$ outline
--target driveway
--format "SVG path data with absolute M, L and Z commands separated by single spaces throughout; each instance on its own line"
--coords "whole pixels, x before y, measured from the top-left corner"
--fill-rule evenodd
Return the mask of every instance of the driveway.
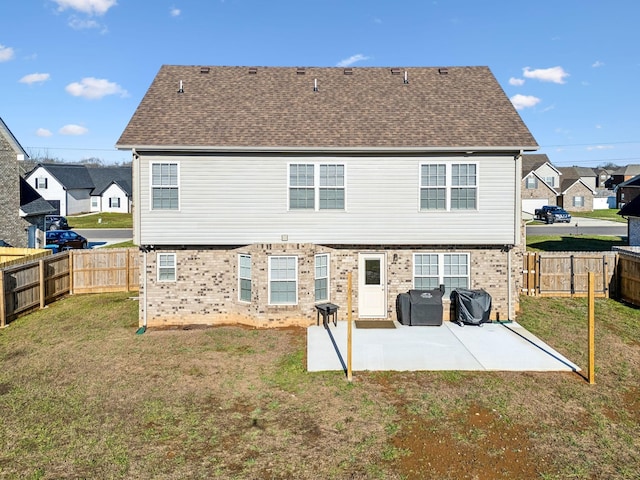
M 511 323 L 489 323 L 482 326 L 459 326 L 455 323 L 447 321 L 440 326 L 406 326 L 394 321 L 395 329 L 358 329 L 353 323 L 352 338 L 352 370 L 357 371 L 415 371 L 456 370 L 479 371 L 580 371 L 579 367 L 515 322 Z M 309 326 L 307 332 L 307 371 L 324 371 L 347 370 L 347 321 L 339 321 L 335 327 L 331 322 L 327 328 L 321 326 Z

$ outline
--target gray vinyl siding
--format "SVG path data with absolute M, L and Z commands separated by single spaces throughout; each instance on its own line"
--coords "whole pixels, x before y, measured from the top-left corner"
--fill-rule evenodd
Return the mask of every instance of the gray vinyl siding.
M 411 157 L 267 157 L 153 157 L 143 156 L 139 158 L 140 178 L 139 203 L 135 211 L 140 244 L 165 245 L 235 245 L 259 243 L 280 243 L 285 235 L 289 243 L 342 244 L 466 244 L 473 245 L 518 243 L 519 215 L 515 200 L 520 181 L 519 167 L 513 156 L 425 158 Z M 469 211 L 419 211 L 419 179 L 421 162 L 441 162 L 474 163 L 478 164 L 478 209 Z M 288 210 L 288 164 L 293 163 L 322 163 L 343 163 L 346 167 L 345 179 L 346 197 L 344 211 Z M 179 164 L 180 210 L 150 210 L 149 162 L 175 162 Z

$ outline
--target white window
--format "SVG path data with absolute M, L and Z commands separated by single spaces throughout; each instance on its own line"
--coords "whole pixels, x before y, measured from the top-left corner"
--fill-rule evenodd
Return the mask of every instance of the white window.
M 98 208 L 98 197 L 93 196 L 91 200 L 91 204 L 93 209 Z
M 414 255 L 414 288 L 419 289 L 431 289 L 438 288 L 442 283 L 445 287 L 445 295 L 448 296 L 454 288 L 469 288 L 469 254 L 465 253 L 420 253 Z
M 573 199 L 573 206 L 576 207 L 584 207 L 585 196 L 574 196 Z
M 555 178 L 554 176 L 550 176 L 544 178 L 545 183 L 552 187 L 556 186 L 555 185 Z
M 109 200 L 109 207 L 112 208 L 119 208 L 120 206 L 120 198 L 118 197 L 111 197 Z
M 45 177 L 37 177 L 36 180 L 36 189 L 47 189 L 48 187 L 48 179 Z
M 432 163 L 421 165 L 420 174 L 420 210 L 477 210 L 477 199 L 478 195 L 477 188 L 478 166 L 474 163 Z
M 271 256 L 269 260 L 269 304 L 278 305 L 293 305 L 297 304 L 297 285 L 298 281 L 297 274 L 297 257 L 293 256 Z
M 157 253 L 157 262 L 158 266 L 157 268 L 158 282 L 172 282 L 176 281 L 176 253 Z
M 315 300 L 316 302 L 329 300 L 329 254 L 319 254 L 315 256 L 315 272 L 314 276 L 315 280 Z
M 177 210 L 179 207 L 179 200 L 178 163 L 151 163 L 151 209 L 164 209 Z
M 250 302 L 251 300 L 252 286 L 251 255 L 239 255 L 239 301 Z
M 289 209 L 329 210 L 345 210 L 345 166 L 341 164 L 289 164 Z
M 537 183 L 537 179 L 535 176 L 531 175 L 526 178 L 526 189 L 536 189 L 538 185 Z

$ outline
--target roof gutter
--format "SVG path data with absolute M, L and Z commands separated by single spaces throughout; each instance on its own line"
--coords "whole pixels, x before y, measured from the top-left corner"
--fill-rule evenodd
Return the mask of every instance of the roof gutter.
M 465 146 L 395 147 L 366 147 L 362 146 L 350 147 L 323 147 L 319 146 L 309 147 L 265 146 L 196 146 L 174 145 L 116 145 L 117 150 L 152 151 L 219 152 L 223 153 L 228 152 L 238 153 L 253 152 L 261 153 L 300 152 L 358 153 L 362 152 L 371 153 L 437 153 L 441 152 L 450 153 L 464 153 L 469 154 L 491 152 L 517 152 L 521 155 L 523 151 L 536 151 L 538 146 Z

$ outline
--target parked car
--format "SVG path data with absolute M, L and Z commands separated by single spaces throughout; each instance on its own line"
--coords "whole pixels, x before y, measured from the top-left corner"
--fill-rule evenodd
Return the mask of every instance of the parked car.
M 62 251 L 72 249 L 84 249 L 88 248 L 88 242 L 86 238 L 70 230 L 50 230 L 46 232 L 46 245 L 57 246 L 57 251 Z
M 12 247 L 12 245 L 1 239 L 0 240 L 0 247 Z
M 571 215 L 567 211 L 560 207 L 551 205 L 546 205 L 541 208 L 535 210 L 535 219 L 544 221 L 548 224 L 552 224 L 558 222 L 563 222 L 570 223 L 571 219 Z
M 70 228 L 67 221 L 66 217 L 58 215 L 47 215 L 45 218 L 45 230 L 67 230 Z

